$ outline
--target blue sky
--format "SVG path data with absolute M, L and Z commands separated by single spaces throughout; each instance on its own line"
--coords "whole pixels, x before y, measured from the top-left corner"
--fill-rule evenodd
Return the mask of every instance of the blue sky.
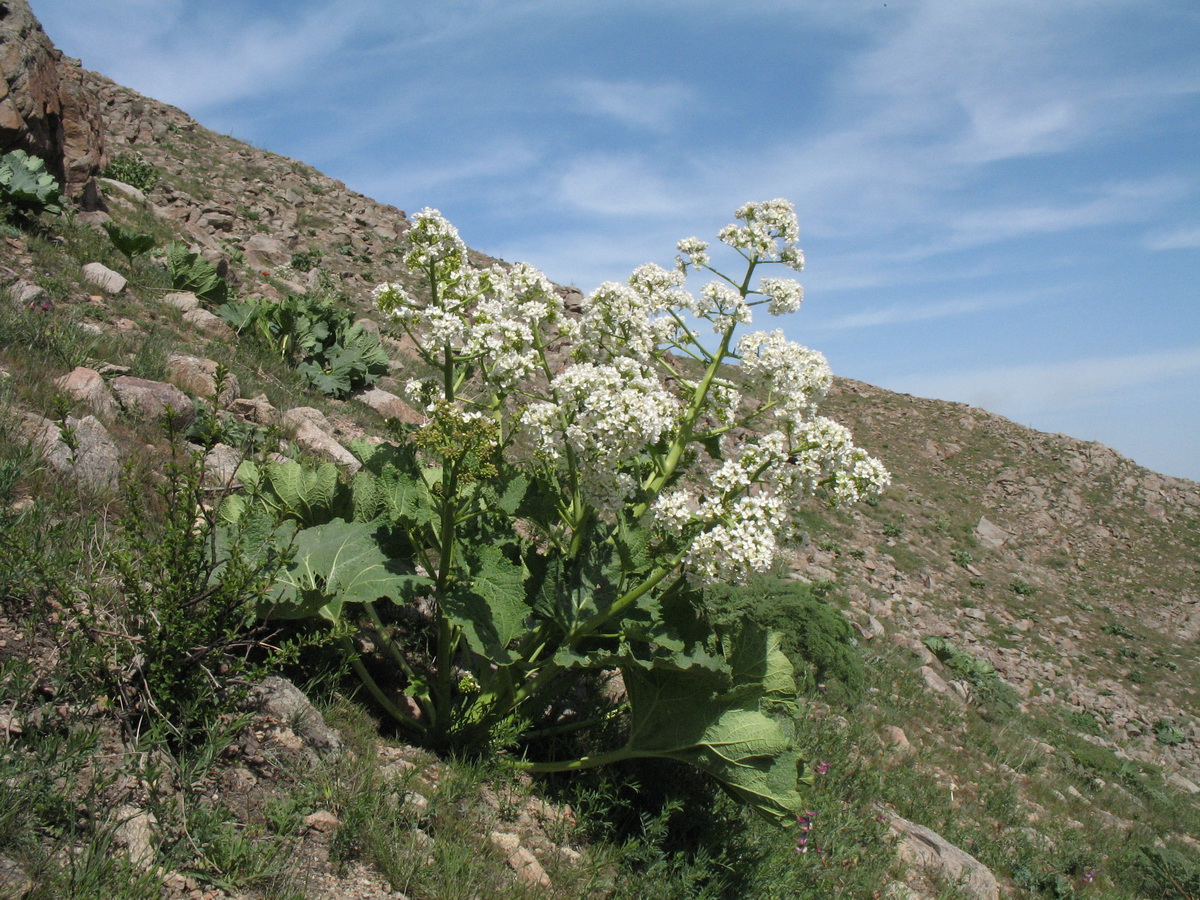
M 691 235 L 710 238 L 741 202 L 786 197 L 797 205 L 807 259 L 805 308 L 788 323 L 789 337 L 825 351 L 837 373 L 908 393 L 972 403 L 1036 428 L 1101 441 L 1157 471 L 1200 480 L 1200 4 L 1182 0 L 428 0 L 30 0 L 56 45 L 122 84 L 181 107 L 209 127 L 310 164 L 370 196 L 408 210 L 439 207 L 472 246 L 510 261 L 523 260 L 586 290 L 650 260 L 671 264 L 676 239 Z

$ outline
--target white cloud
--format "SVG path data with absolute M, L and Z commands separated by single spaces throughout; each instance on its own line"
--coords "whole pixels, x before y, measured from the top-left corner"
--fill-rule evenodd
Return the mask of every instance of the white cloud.
M 1015 417 L 1083 408 L 1110 402 L 1114 393 L 1158 384 L 1200 372 L 1200 346 L 1182 349 L 1053 363 L 990 368 L 945 375 L 915 375 L 889 378 L 889 384 L 916 395 L 964 402 Z
M 1147 236 L 1143 242 L 1146 247 L 1151 250 L 1200 249 L 1200 226 L 1182 226 L 1170 231 L 1160 232 Z
M 630 127 L 656 132 L 667 132 L 676 118 L 696 102 L 694 91 L 684 85 L 673 83 L 652 84 L 635 81 L 609 81 L 597 79 L 583 79 L 562 84 L 563 90 L 572 100 L 573 110 L 579 113 L 611 119 Z
M 558 200 L 572 210 L 603 216 L 635 217 L 646 216 L 679 216 L 686 210 L 695 206 L 696 200 L 693 194 L 680 190 L 676 182 L 680 180 L 676 168 L 669 175 L 662 171 L 663 166 L 654 159 L 641 154 L 597 153 L 576 158 L 569 162 L 558 177 L 557 192 Z
M 1024 295 L 988 294 L 973 297 L 957 298 L 922 304 L 895 304 L 874 308 L 824 321 L 813 321 L 810 326 L 815 330 L 840 330 L 864 328 L 932 320 L 966 315 L 1025 304 L 1034 301 L 1039 295 L 1032 293 Z

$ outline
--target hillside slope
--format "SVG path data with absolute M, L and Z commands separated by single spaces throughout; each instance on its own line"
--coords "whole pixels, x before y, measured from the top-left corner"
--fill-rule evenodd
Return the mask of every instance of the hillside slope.
M 1200 820 L 1200 484 L 1151 473 L 1101 445 L 1036 432 L 976 408 L 902 395 L 839 378 L 825 408 L 893 472 L 894 484 L 877 503 L 839 511 L 812 508 L 807 538 L 792 550 L 785 575 L 817 585 L 856 623 L 869 673 L 867 697 L 858 707 L 816 694 L 806 702 L 815 727 L 854 738 L 841 763 L 907 785 L 880 795 L 890 810 L 941 832 L 994 868 L 1005 896 L 1073 896 L 1095 858 L 1116 869 L 1122 856 L 1095 846 L 1109 833 L 1131 848 L 1167 844 L 1200 851 L 1189 829 Z M 70 69 L 78 120 L 99 125 L 73 131 L 73 142 L 41 143 L 76 189 L 78 212 L 38 231 L 7 230 L 0 239 L 0 410 L 6 449 L 30 438 L 43 449 L 46 462 L 5 497 L 9 524 L 57 491 L 93 477 L 73 439 L 104 433 L 104 468 L 88 488 L 112 488 L 124 463 L 151 484 L 167 449 L 146 409 L 126 400 L 129 377 L 179 391 L 188 410 L 197 399 L 222 426 L 195 440 L 214 469 L 228 468 L 231 437 L 275 425 L 301 450 L 351 466 L 344 445 L 352 438 L 387 439 L 389 419 L 418 420 L 397 387 L 411 368 L 404 343 L 375 321 L 392 361 L 375 386 L 340 400 L 314 392 L 291 367 L 260 353 L 201 303 L 178 300 L 159 257 L 123 258 L 98 226 L 108 221 L 151 235 L 159 250 L 178 239 L 204 253 L 243 300 L 319 293 L 371 320 L 370 289 L 381 280 L 408 280 L 401 263 L 406 213 L 361 196 L 305 165 L 215 134 L 177 110 L 63 62 Z M 1 578 L 0 663 L 35 659 L 44 685 L 59 658 L 50 637 L 37 635 L 33 582 L 19 584 L 15 567 Z M 547 803 L 535 817 L 503 791 L 483 803 L 500 833 L 525 814 L 524 837 L 568 896 L 567 840 L 550 841 L 565 815 Z M 296 723 L 273 721 L 234 742 L 236 762 L 204 783 L 235 809 L 248 771 L 264 785 L 287 776 L 264 774 L 272 738 Z M 305 839 L 317 896 L 384 896 L 379 863 L 362 877 L 381 893 L 355 893 L 352 878 L 329 863 L 329 837 L 312 823 Z M 94 176 L 119 157 L 142 160 L 157 176 L 145 191 Z M 906 894 L 887 876 L 876 887 L 894 896 L 960 896 L 953 887 L 910 876 Z M 31 714 L 16 693 L 0 706 L 4 746 Z M 104 704 L 48 695 L 42 699 L 93 723 L 103 720 Z M 389 743 L 376 753 L 395 773 L 429 761 Z M 1000 680 L 926 644 L 932 637 L 991 665 Z M 115 291 L 84 274 L 95 261 L 128 275 Z M 28 125 L 18 125 L 2 148 L 34 144 Z M 106 584 L 112 574 L 98 563 L 79 572 Z M 1135 894 L 1113 887 L 1111 896 L 1195 896 L 1184 891 Z M 131 781 L 121 803 L 150 803 Z M 624 896 L 598 875 L 594 896 Z M 29 82 L 5 71 L 13 98 Z M 438 774 L 412 790 L 435 797 Z M 849 795 L 825 797 L 831 809 L 851 806 Z M 840 857 L 859 865 L 871 845 Z M 107 511 L 103 490 L 85 501 Z M 169 890 L 186 897 L 193 889 L 183 880 Z M 276 896 L 256 886 L 237 896 Z M 426 830 L 432 817 L 409 813 Z

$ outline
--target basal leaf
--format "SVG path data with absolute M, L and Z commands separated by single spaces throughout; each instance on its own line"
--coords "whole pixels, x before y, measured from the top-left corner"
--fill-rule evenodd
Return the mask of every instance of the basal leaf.
M 628 666 L 623 669 L 631 709 L 630 736 L 625 749 L 630 756 L 665 756 L 693 764 L 716 778 L 725 790 L 764 815 L 781 823 L 799 812 L 803 802 L 797 790 L 801 759 L 783 725 L 771 712 L 795 703 L 795 683 L 789 662 L 779 648 L 777 636 L 748 625 L 730 641 L 727 656 L 732 673 L 732 683 L 722 681 L 716 673 L 699 666 L 681 670 Z
M 339 620 L 345 604 L 375 601 L 384 598 L 399 598 L 431 583 L 430 579 L 405 571 L 382 551 L 375 536 L 378 526 L 372 523 L 348 523 L 339 518 L 328 523 L 299 531 L 295 539 L 293 560 L 277 582 L 272 616 L 278 618 L 298 618 L 316 614 L 333 621 Z
M 442 600 L 442 612 L 462 630 L 472 650 L 499 664 L 507 664 L 513 661 L 507 646 L 527 631 L 527 619 L 531 610 L 525 599 L 525 569 L 507 559 L 498 547 L 488 545 L 479 549 L 473 561 L 471 581 L 452 592 Z

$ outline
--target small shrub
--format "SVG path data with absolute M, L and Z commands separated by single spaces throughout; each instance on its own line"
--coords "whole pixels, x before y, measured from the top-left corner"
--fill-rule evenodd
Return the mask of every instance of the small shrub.
M 864 667 L 852 626 L 839 610 L 822 599 L 833 585 L 810 585 L 766 575 L 752 577 L 743 587 L 721 586 L 712 588 L 709 600 L 718 619 L 733 621 L 743 614 L 764 626 L 782 632 L 784 650 L 792 660 L 799 674 L 808 675 L 803 680 L 808 688 L 835 678 L 856 695 L 864 685 Z
M 1027 582 L 1021 579 L 1015 579 L 1010 585 L 1010 589 L 1019 596 L 1031 596 L 1035 593 L 1036 589 Z
M 309 249 L 295 253 L 291 256 L 290 263 L 291 268 L 300 272 L 307 272 L 320 265 L 323 254 L 320 249 Z
M 149 192 L 158 184 L 160 177 L 157 168 L 137 155 L 117 154 L 103 171 L 101 176 L 125 183 L 144 192 Z
M 973 561 L 973 555 L 968 551 L 960 549 L 952 550 L 952 557 L 955 563 L 964 569 L 970 567 Z

